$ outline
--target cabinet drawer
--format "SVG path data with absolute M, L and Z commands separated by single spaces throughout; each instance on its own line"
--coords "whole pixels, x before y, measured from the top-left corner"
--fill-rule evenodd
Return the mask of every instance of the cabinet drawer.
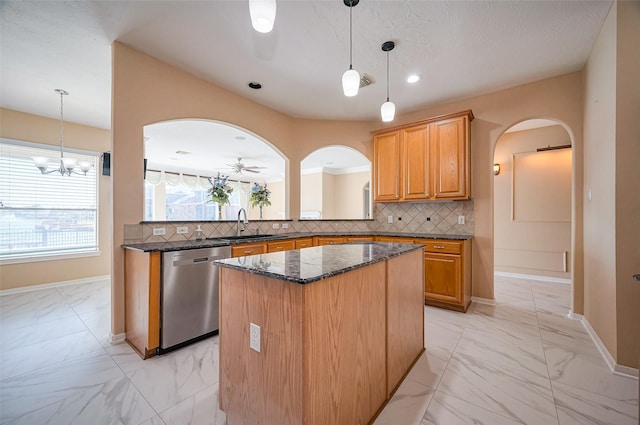
M 244 244 L 242 245 L 232 246 L 232 257 L 236 257 L 243 256 L 259 254 L 265 253 L 265 244 Z
M 303 238 L 305 239 L 301 239 L 295 240 L 295 249 L 299 249 L 313 246 L 313 239 L 311 238 Z
M 377 236 L 379 237 L 376 237 L 376 241 L 381 242 L 402 243 L 408 244 L 412 244 L 414 243 L 414 239 L 398 237 L 381 236 Z
M 462 242 L 443 241 L 439 240 L 432 240 L 422 239 L 420 240 L 416 240 L 416 244 L 417 243 L 425 245 L 424 251 L 427 252 L 439 253 L 454 254 L 461 254 L 462 250 Z
M 352 236 L 346 238 L 347 242 L 363 242 L 374 241 L 374 237 L 360 236 Z
M 318 246 L 329 245 L 341 244 L 345 242 L 345 238 L 341 237 L 317 237 L 317 244 Z
M 296 249 L 295 248 L 295 242 L 292 240 L 287 240 L 283 241 L 271 242 L 267 244 L 267 252 L 277 252 Z

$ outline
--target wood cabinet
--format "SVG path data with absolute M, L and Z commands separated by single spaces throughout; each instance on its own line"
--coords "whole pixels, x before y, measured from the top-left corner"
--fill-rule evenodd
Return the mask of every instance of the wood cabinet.
M 350 236 L 346 237 L 346 239 L 347 242 L 369 242 L 374 241 L 375 238 L 372 236 Z
M 459 113 L 436 117 L 405 125 L 374 132 L 374 202 L 394 202 L 440 200 L 457 200 L 468 199 L 470 195 L 470 123 L 473 119 L 472 111 L 468 110 Z
M 301 238 L 295 240 L 295 249 L 300 249 L 310 247 L 314 246 L 313 245 L 313 238 Z
M 346 238 L 344 237 L 314 237 L 314 245 L 318 246 L 331 245 L 340 244 L 346 242 Z
M 267 251 L 267 247 L 265 243 L 249 243 L 236 245 L 231 246 L 232 256 L 233 257 L 261 254 L 265 253 Z
M 465 312 L 470 304 L 471 300 L 471 256 L 470 241 L 458 241 L 428 240 L 416 240 L 416 243 L 424 244 L 424 265 L 425 281 L 424 288 L 425 304 Z
M 295 249 L 295 241 L 293 240 L 281 240 L 279 241 L 271 242 L 267 243 L 267 252 L 271 253 L 272 252 L 277 252 L 291 250 Z
M 126 340 L 133 349 L 144 359 L 154 356 L 159 345 L 160 327 L 159 321 L 160 317 L 159 308 L 160 300 L 161 252 L 144 252 L 131 249 L 125 249 L 125 324 Z
M 375 239 L 376 241 L 381 242 L 402 243 L 414 244 L 414 239 L 400 237 L 386 236 L 377 236 Z

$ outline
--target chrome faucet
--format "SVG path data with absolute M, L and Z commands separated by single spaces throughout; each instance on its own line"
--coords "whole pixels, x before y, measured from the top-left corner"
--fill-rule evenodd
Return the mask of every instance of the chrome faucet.
M 241 232 L 245 230 L 246 226 L 249 222 L 247 216 L 247 214 L 244 208 L 240 208 L 237 219 L 237 236 L 241 236 Z M 241 229 L 240 224 L 240 220 L 241 214 L 244 214 L 244 221 L 243 219 L 244 224 Z

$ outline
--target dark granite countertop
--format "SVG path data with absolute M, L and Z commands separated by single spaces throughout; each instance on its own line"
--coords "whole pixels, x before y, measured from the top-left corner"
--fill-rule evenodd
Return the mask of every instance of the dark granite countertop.
M 256 243 L 298 238 L 310 237 L 357 236 L 382 236 L 401 237 L 417 239 L 467 240 L 473 238 L 473 235 L 426 234 L 422 233 L 411 234 L 395 232 L 338 232 L 316 233 L 304 233 L 293 232 L 268 235 L 262 235 L 258 238 L 249 238 L 237 240 L 224 239 L 232 236 L 211 238 L 201 241 L 190 240 L 162 242 L 140 243 L 127 243 L 122 245 L 122 247 L 146 252 L 158 251 L 162 252 L 235 245 L 236 244 L 256 242 Z
M 213 261 L 220 266 L 287 281 L 302 284 L 309 283 L 337 275 L 398 256 L 413 250 L 421 250 L 423 246 L 419 245 L 377 242 L 353 242 L 344 244 L 312 247 L 302 249 L 246 256 Z

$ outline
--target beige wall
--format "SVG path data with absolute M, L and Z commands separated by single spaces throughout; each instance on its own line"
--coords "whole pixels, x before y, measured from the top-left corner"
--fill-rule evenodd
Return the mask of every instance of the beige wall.
M 113 46 L 113 172 L 114 243 L 113 274 L 113 333 L 124 332 L 123 309 L 123 253 L 119 246 L 123 239 L 123 225 L 140 222 L 142 215 L 142 185 L 130 184 L 137 181 L 142 182 L 142 170 L 137 165 L 142 155 L 142 127 L 149 123 L 178 118 L 196 118 L 213 119 L 231 123 L 252 131 L 272 143 L 288 158 L 287 168 L 289 217 L 297 218 L 300 206 L 299 191 L 300 175 L 299 162 L 319 147 L 338 144 L 349 146 L 372 158 L 371 131 L 383 127 L 380 122 L 296 120 L 261 106 L 116 42 Z M 528 118 L 552 118 L 562 123 L 578 143 L 573 153 L 581 155 L 582 127 L 582 73 L 573 73 L 558 77 L 486 95 L 430 107 L 413 113 L 398 116 L 392 125 L 407 123 L 432 116 L 471 109 L 477 118 L 471 123 L 472 141 L 472 191 L 475 219 L 475 236 L 473 240 L 473 294 L 478 297 L 493 298 L 493 177 L 491 170 L 494 146 L 499 136 L 513 124 Z M 580 256 L 573 256 L 574 269 L 582 268 Z M 582 253 L 581 242 L 578 236 L 575 252 Z M 581 280 L 574 299 L 581 300 Z M 574 185 L 581 191 L 581 179 L 574 179 Z M 574 226 L 581 227 L 581 220 L 574 220 Z
M 616 186 L 615 214 L 616 226 L 616 269 L 617 329 L 618 355 L 616 360 L 620 364 L 636 368 L 640 367 L 640 309 L 638 305 L 640 298 L 640 282 L 634 282 L 630 276 L 640 273 L 640 191 L 638 187 L 640 180 L 640 103 L 640 2 L 624 1 L 617 4 L 617 28 L 616 111 Z
M 355 172 L 335 175 L 335 186 L 336 218 L 357 219 L 364 219 L 364 194 L 363 190 L 365 186 L 370 180 L 370 172 Z
M 331 219 L 336 218 L 336 204 L 335 200 L 336 190 L 336 180 L 335 175 L 322 172 L 322 219 Z
M 585 297 L 584 314 L 609 351 L 615 358 L 617 354 L 616 315 L 616 275 L 615 211 L 616 195 L 615 191 L 616 99 L 616 5 L 614 4 L 594 47 L 585 69 L 584 106 L 584 184 L 585 192 L 584 215 L 584 256 L 585 264 L 584 291 Z M 587 199 L 589 190 L 592 195 L 592 200 Z
M 301 174 L 300 187 L 301 192 L 300 197 L 301 202 L 300 211 L 315 211 L 322 212 L 323 206 L 323 196 L 322 192 L 323 174 L 324 173 L 319 172 L 315 173 Z
M 499 140 L 495 148 L 494 161 L 500 164 L 500 174 L 494 177 L 494 220 L 495 270 L 500 271 L 563 278 L 571 278 L 570 271 L 564 272 L 565 252 L 571 253 L 571 190 L 572 154 L 571 149 L 542 152 L 536 152 L 536 148 L 571 144 L 569 136 L 562 126 L 556 125 L 536 129 L 506 133 Z M 524 167 L 523 160 L 534 160 L 534 168 L 530 171 L 520 169 L 519 178 L 514 180 L 514 155 Z M 522 205 L 528 217 L 524 220 L 511 212 L 515 201 Z M 549 199 L 557 197 L 561 199 Z
M 47 283 L 58 282 L 109 275 L 111 250 L 110 201 L 110 188 L 109 177 L 99 176 L 99 224 L 99 247 L 100 255 L 82 258 L 12 264 L 0 266 L 0 289 L 11 289 Z M 52 145 L 59 145 L 60 124 L 57 120 L 0 108 L 0 135 L 6 138 Z M 106 130 L 65 122 L 64 131 L 65 146 L 98 152 L 109 151 L 110 132 Z

